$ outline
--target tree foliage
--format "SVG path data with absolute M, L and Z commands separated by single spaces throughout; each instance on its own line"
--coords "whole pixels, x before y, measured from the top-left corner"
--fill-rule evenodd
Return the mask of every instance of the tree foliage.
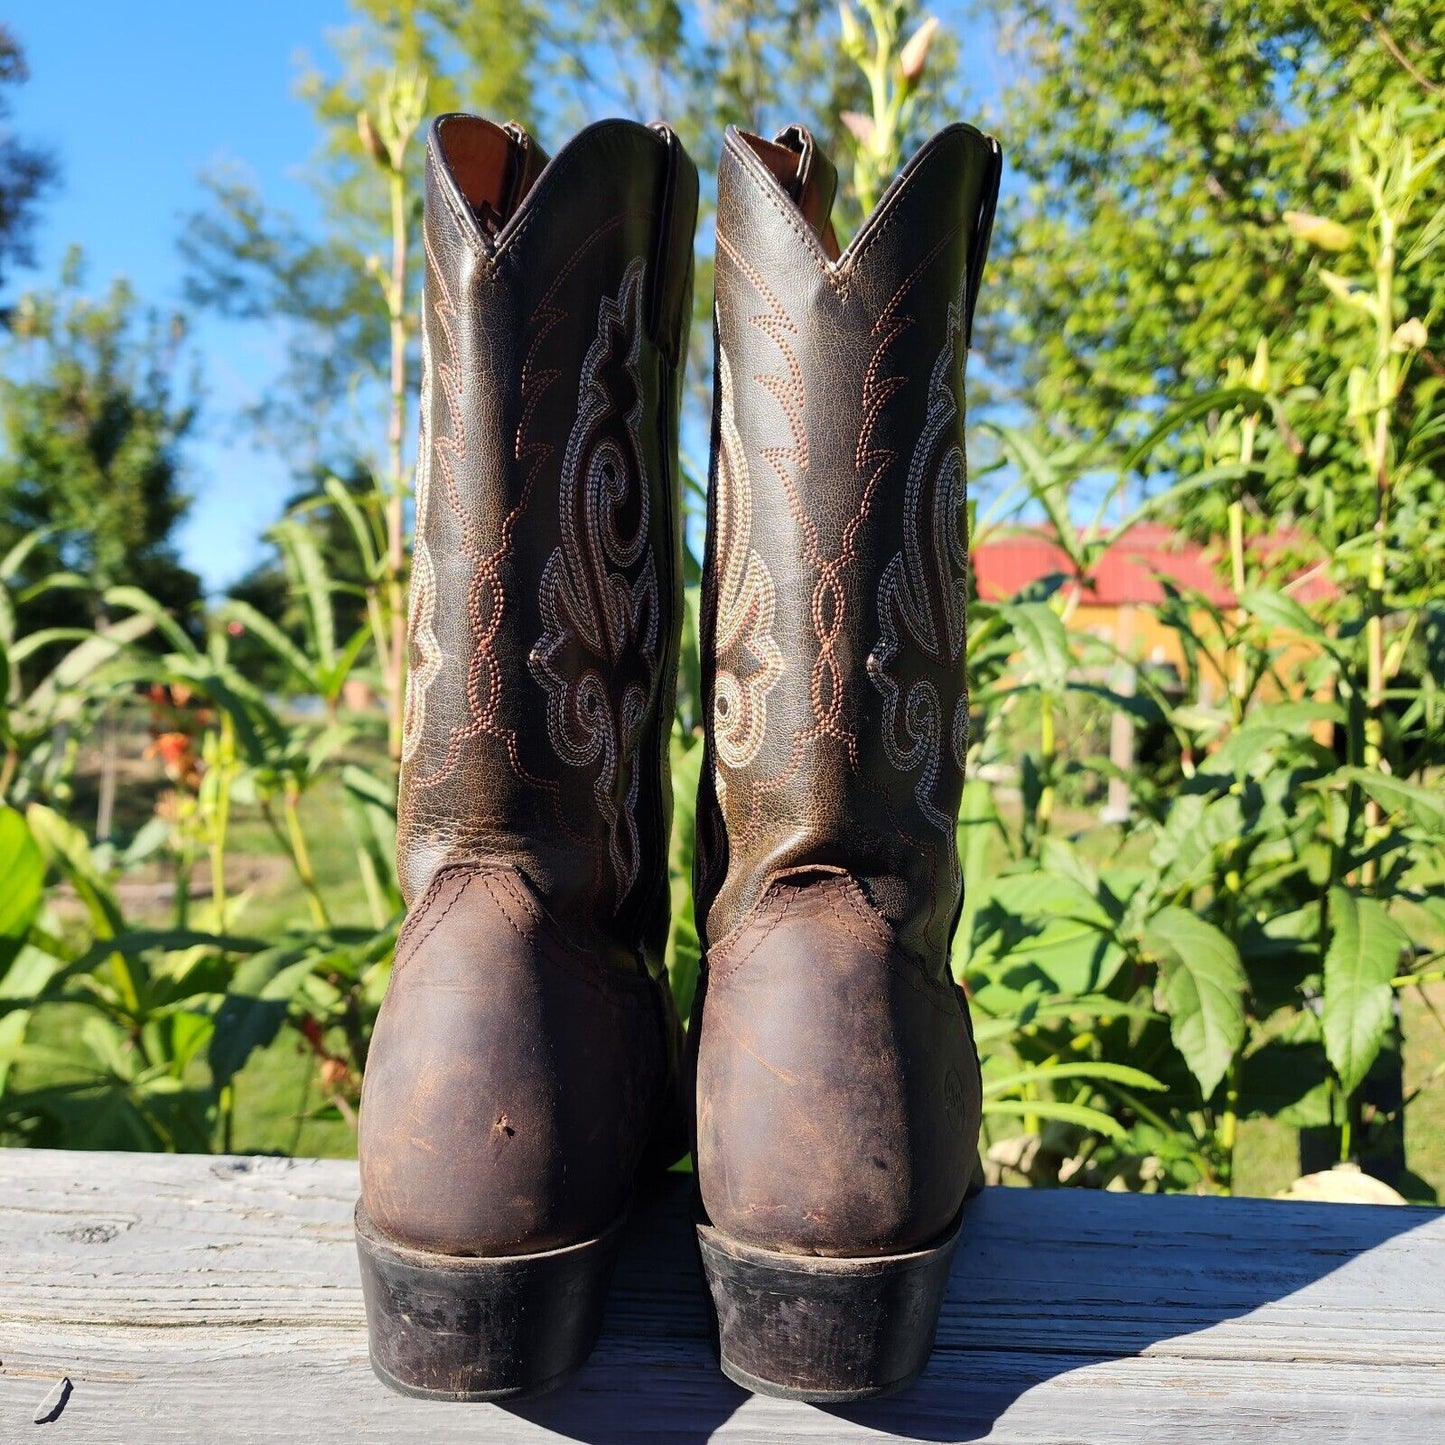
M 125 281 L 116 281 L 99 299 L 83 295 L 80 253 L 71 252 L 58 291 L 23 295 L 13 313 L 10 364 L 0 385 L 4 447 L 0 459 L 0 553 L 35 531 L 43 535 L 27 556 L 26 574 L 75 573 L 90 600 L 119 585 L 139 585 L 169 608 L 185 612 L 199 600 L 199 579 L 180 563 L 173 531 L 190 502 L 183 488 L 182 447 L 195 417 L 194 381 L 186 372 L 183 320 L 143 307 Z M 63 594 L 51 589 L 39 603 L 54 610 Z
M 397 76 L 424 81 L 426 114 L 469 108 L 526 120 L 532 111 L 530 9 L 495 0 L 457 6 L 438 0 L 410 0 L 401 6 L 354 0 L 355 22 L 331 36 L 331 53 L 323 62 L 305 58 L 297 80 L 298 93 L 312 111 L 320 138 L 306 176 L 320 218 L 308 226 L 268 203 L 244 173 L 222 169 L 204 178 L 211 202 L 189 219 L 180 240 L 188 303 L 232 319 L 280 326 L 286 349 L 285 369 L 250 415 L 266 439 L 282 448 L 303 476 L 319 466 L 342 471 L 360 460 L 380 471 L 384 460 L 375 422 L 389 374 L 390 322 L 383 257 L 393 239 L 387 180 L 358 131 L 359 116 L 375 117 Z M 405 313 L 413 319 L 419 304 L 422 149 L 413 145 L 405 156 Z M 409 344 L 408 373 L 413 376 L 419 359 Z
M 1429 0 L 1401 0 L 1369 10 L 1348 0 L 1256 5 L 1240 0 L 1178 6 L 1159 0 L 1089 0 L 1067 7 L 1024 0 L 1014 6 L 1013 39 L 1023 72 L 1005 107 L 1008 159 L 1022 186 L 1002 217 L 994 290 L 1004 296 L 1007 349 L 1037 410 L 1086 436 L 1099 436 L 1138 416 L 1152 396 L 1216 382 L 1225 357 L 1251 354 L 1261 334 L 1320 354 L 1336 334 L 1328 298 L 1311 299 L 1306 283 L 1312 252 L 1285 225 L 1286 210 L 1334 214 L 1347 178 L 1353 115 L 1360 108 L 1392 103 L 1428 148 L 1439 113 L 1437 77 L 1445 50 L 1445 19 Z M 1441 300 L 1438 277 L 1413 310 L 1428 315 Z M 1367 203 L 1359 198 L 1338 220 L 1348 225 L 1362 220 Z
M 0 286 L 4 283 L 12 266 L 30 264 L 33 259 L 31 241 L 38 202 L 57 179 L 56 161 L 47 151 L 27 144 L 15 135 L 10 125 L 11 104 L 5 88 L 22 85 L 30 76 L 21 46 L 10 28 L 0 23 Z

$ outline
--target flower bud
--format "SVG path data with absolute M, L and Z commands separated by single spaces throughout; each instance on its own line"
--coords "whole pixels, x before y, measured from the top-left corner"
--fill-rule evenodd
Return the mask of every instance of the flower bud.
M 1419 317 L 1411 317 L 1397 327 L 1392 338 L 1392 351 L 1403 352 L 1422 350 L 1427 345 L 1428 335 L 1424 322 Z
M 839 116 L 845 126 L 861 146 L 869 146 L 874 134 L 875 126 L 872 117 L 853 111 L 845 111 Z
M 929 51 L 938 26 L 937 18 L 929 15 L 909 39 L 900 54 L 900 64 L 904 80 L 911 85 L 916 85 L 923 73 Z
M 379 165 L 390 165 L 390 157 L 367 112 L 363 109 L 357 113 L 357 130 L 362 146 Z
M 1291 210 L 1283 213 L 1283 218 L 1292 235 L 1301 240 L 1325 250 L 1339 252 L 1348 249 L 1353 241 L 1352 232 L 1339 222 L 1315 215 Z

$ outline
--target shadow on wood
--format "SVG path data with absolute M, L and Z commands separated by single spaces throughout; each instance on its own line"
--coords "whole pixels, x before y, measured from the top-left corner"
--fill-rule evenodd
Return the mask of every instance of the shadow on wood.
M 897 1397 L 850 1407 L 811 1407 L 756 1400 L 718 1374 L 700 1376 L 677 1360 L 666 1374 L 628 1364 L 640 1346 L 662 1358 L 684 1342 L 707 1348 L 708 1324 L 687 1211 L 688 1181 L 675 1175 L 636 1212 L 600 1345 L 586 1371 L 568 1389 L 510 1407 L 510 1412 L 569 1440 L 615 1445 L 652 1433 L 682 1441 L 708 1441 L 748 1402 L 778 1416 L 778 1437 L 892 1439 L 959 1442 L 988 1439 L 1027 1394 L 1059 1375 L 1132 1359 L 1166 1363 L 1188 1406 L 1161 1393 L 1153 1408 L 1156 1427 L 1172 1412 L 1198 1430 L 1211 1422 L 1198 1408 L 1217 1358 L 1262 1370 L 1314 1361 L 1356 1368 L 1383 1362 L 1437 1368 L 1445 1337 L 1445 1307 L 1439 1301 L 1415 1344 L 1398 1339 L 1399 1318 L 1369 1320 L 1367 1311 L 1410 1291 L 1408 1274 L 1430 1263 L 1437 1287 L 1445 1286 L 1445 1219 L 1422 1211 L 1060 1191 L 1042 1195 L 994 1188 L 970 1205 L 930 1367 L 915 1388 Z M 1057 1417 L 1036 1438 L 1123 1438 Z M 1422 1226 L 1432 1222 L 1429 1253 L 1387 1246 Z M 1434 1406 L 1445 1420 L 1445 1381 Z
M 513 1407 L 433 1404 L 392 1395 L 370 1375 L 350 1218 L 358 1181 L 350 1162 L 0 1151 L 0 1440 L 27 1438 L 50 1393 L 65 1376 L 73 1386 L 54 1425 L 68 1442 L 131 1440 L 486 1441 L 872 1441 L 1148 1442 L 1184 1438 L 1327 1442 L 1445 1438 L 1445 1213 L 1420 1209 L 991 1189 L 970 1207 L 931 1366 L 915 1389 L 888 1401 L 831 1410 L 753 1397 L 727 1383 L 714 1364 L 686 1205 L 691 1180 L 674 1176 L 636 1211 L 598 1350 L 569 1388 Z

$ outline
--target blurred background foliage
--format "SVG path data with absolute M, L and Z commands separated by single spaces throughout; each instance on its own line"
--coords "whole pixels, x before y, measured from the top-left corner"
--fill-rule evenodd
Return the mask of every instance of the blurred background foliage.
M 314 227 L 278 211 L 238 172 L 220 171 L 179 237 L 188 309 L 271 327 L 286 347 L 281 376 L 244 424 L 289 458 L 296 484 L 262 562 L 223 597 L 204 598 L 171 541 L 187 502 L 186 442 L 201 402 L 182 317 L 157 314 L 121 282 L 91 294 L 78 250 L 55 294 L 22 294 L 5 310 L 0 516 L 0 1142 L 114 1148 L 349 1153 L 366 1048 L 403 911 L 392 856 L 418 346 L 420 178 L 425 117 L 457 107 L 528 123 L 550 149 L 585 119 L 613 111 L 673 120 L 705 174 L 685 444 L 690 577 L 698 578 L 711 380 L 710 172 L 725 123 L 767 131 L 802 118 L 841 163 L 838 229 L 846 240 L 919 140 L 967 108 L 959 37 L 991 33 L 1007 83 L 996 115 L 1009 171 L 974 352 L 974 546 L 1036 540 L 1048 562 L 1014 585 L 976 583 L 968 651 L 974 727 L 958 841 L 968 890 L 953 954 L 985 1059 L 987 1171 L 1004 1183 L 1266 1192 L 1333 1164 L 1359 1165 L 1409 1198 L 1434 1199 L 1445 1183 L 1445 406 L 1439 333 L 1445 276 L 1445 17 L 1423 0 L 1252 4 L 1010 0 L 968 26 L 905 0 L 604 4 L 353 0 L 354 23 L 297 76 L 316 123 Z M 692 804 L 703 749 L 692 587 L 674 736 L 673 927 L 666 964 L 685 1014 L 699 967 L 691 900 Z M 1143 529 L 1194 546 L 1211 584 L 1155 577 L 1147 599 L 1097 626 L 1099 576 Z M 0 281 L 26 260 L 26 234 L 56 162 L 8 132 L 0 148 Z M 24 55 L 0 33 L 0 122 L 23 96 Z

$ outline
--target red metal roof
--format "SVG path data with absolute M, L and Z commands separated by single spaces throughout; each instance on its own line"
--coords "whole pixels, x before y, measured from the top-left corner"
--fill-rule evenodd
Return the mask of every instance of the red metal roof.
M 1234 606 L 1233 590 L 1222 578 L 1215 549 L 1207 550 L 1160 523 L 1141 523 L 1117 540 L 1096 562 L 1087 577 L 1081 603 L 1106 606 L 1158 604 L 1165 597 L 1159 578 L 1164 576 L 1183 589 L 1200 593 L 1216 606 Z M 1071 566 L 1063 550 L 1043 531 L 1018 532 L 983 542 L 972 550 L 971 564 L 979 597 L 986 601 L 1008 600 L 1031 584 L 1055 574 L 1072 575 Z M 1320 572 L 1303 577 L 1289 591 L 1295 600 L 1305 603 L 1331 598 L 1337 591 L 1326 575 Z M 1294 537 L 1282 534 L 1253 543 L 1250 550 L 1257 555 L 1290 545 Z

